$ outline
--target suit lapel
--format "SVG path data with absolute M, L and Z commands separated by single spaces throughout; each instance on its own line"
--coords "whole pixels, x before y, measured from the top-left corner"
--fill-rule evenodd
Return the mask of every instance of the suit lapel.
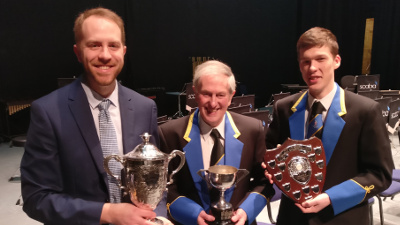
M 344 90 L 340 88 L 336 82 L 337 90 L 334 97 L 326 117 L 324 124 L 323 132 L 322 137 L 322 142 L 324 147 L 327 163 L 329 162 L 344 126 L 346 122 L 340 117 L 347 113 L 345 105 Z M 305 136 L 304 132 L 305 120 L 305 114 L 308 96 L 308 91 L 303 94 L 300 97 L 292 107 L 293 115 L 289 117 L 290 130 L 291 138 L 297 140 L 303 140 Z
M 335 83 L 337 89 L 326 118 L 324 124 L 323 132 L 322 137 L 322 141 L 324 148 L 327 162 L 328 164 L 341 133 L 346 122 L 340 117 L 347 113 L 345 105 L 344 90 L 342 89 Z
M 305 114 L 308 96 L 308 91 L 305 91 L 300 97 L 292 107 L 291 109 L 293 113 L 289 118 L 289 123 L 291 139 L 298 140 L 303 140 L 305 136 L 304 131 L 306 130 L 304 129 L 305 123 Z
M 240 168 L 240 163 L 244 144 L 240 141 L 237 139 L 241 134 L 233 120 L 231 114 L 228 112 L 226 112 L 225 119 L 225 149 L 224 164 L 232 166 L 236 168 Z M 229 202 L 232 196 L 234 189 L 235 188 L 229 188 L 225 193 L 225 199 Z
M 185 153 L 186 159 L 190 172 L 204 208 L 208 210 L 210 203 L 209 191 L 207 183 L 196 173 L 200 170 L 204 168 L 202 154 L 200 135 L 200 131 L 198 121 L 198 109 L 195 112 L 191 114 L 185 134 L 184 138 L 188 143 L 183 149 Z M 231 165 L 239 169 L 243 146 L 243 143 L 237 139 L 241 135 L 235 124 L 229 112 L 225 113 L 225 155 L 219 164 L 222 165 Z M 227 201 L 230 201 L 234 188 L 231 188 L 225 192 L 225 197 Z
M 118 94 L 119 104 L 121 119 L 121 123 L 123 146 L 123 150 L 124 154 L 125 154 L 133 150 L 130 146 L 135 146 L 134 142 L 136 137 L 135 138 L 134 128 L 135 121 L 136 117 L 134 116 L 135 112 L 135 110 L 133 106 L 133 99 L 132 99 L 128 96 L 126 94 L 123 90 L 122 86 L 118 82 L 119 87 L 118 88 Z
M 77 79 L 71 86 L 69 96 L 69 100 L 68 104 L 72 114 L 80 130 L 82 136 L 86 143 L 88 149 L 91 155 L 100 174 L 102 174 L 104 182 L 107 186 L 107 176 L 103 166 L 103 156 L 98 135 L 95 126 L 89 104 L 85 93 L 81 85 L 80 79 Z
M 203 165 L 202 151 L 201 147 L 200 132 L 198 121 L 198 110 L 190 115 L 187 128 L 183 138 L 189 143 L 182 149 L 184 150 L 186 159 L 188 167 L 196 188 L 201 200 L 202 204 L 206 211 L 207 211 L 210 205 L 210 198 L 208 194 L 209 191 L 207 183 L 196 173 L 200 170 L 204 168 Z

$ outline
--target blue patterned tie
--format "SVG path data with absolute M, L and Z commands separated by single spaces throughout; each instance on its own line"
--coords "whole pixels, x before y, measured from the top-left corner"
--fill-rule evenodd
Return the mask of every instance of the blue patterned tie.
M 321 139 L 322 135 L 323 123 L 322 116 L 322 112 L 326 110 L 325 109 L 323 105 L 319 101 L 315 101 L 312 106 L 311 113 L 310 118 L 309 116 L 309 121 L 307 133 L 307 139 L 313 137 L 311 136 L 315 136 Z
M 108 109 L 111 103 L 109 99 L 104 99 L 98 106 L 100 112 L 99 114 L 99 118 L 100 142 L 104 157 L 114 154 L 119 154 L 118 149 L 117 138 L 113 123 L 112 123 L 110 115 Z M 108 178 L 109 186 L 110 202 L 117 203 L 121 202 L 121 192 L 118 185 L 118 181 L 113 177 L 107 174 Z M 114 160 L 109 160 L 109 168 L 112 173 L 116 176 L 121 177 L 121 164 Z

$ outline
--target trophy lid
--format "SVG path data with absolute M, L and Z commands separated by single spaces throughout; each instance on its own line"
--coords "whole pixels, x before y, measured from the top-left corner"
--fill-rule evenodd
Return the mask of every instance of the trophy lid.
M 151 136 L 149 133 L 145 132 L 144 134 L 140 135 L 144 142 L 138 145 L 130 152 L 125 155 L 125 157 L 129 158 L 138 159 L 162 159 L 166 157 L 166 154 L 162 153 L 156 146 L 149 142 Z

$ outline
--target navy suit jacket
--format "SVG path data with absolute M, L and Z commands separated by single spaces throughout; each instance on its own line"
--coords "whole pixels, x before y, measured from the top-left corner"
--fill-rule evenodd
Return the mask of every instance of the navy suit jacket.
M 94 121 L 86 95 L 81 85 L 81 80 L 77 79 L 76 81 L 45 96 L 33 102 L 31 109 L 31 121 L 27 136 L 27 141 L 24 154 L 21 163 L 21 184 L 24 203 L 23 210 L 31 217 L 46 224 L 99 224 L 103 204 L 109 201 L 107 176 L 103 166 L 103 156 Z M 125 154 L 131 151 L 142 142 L 140 135 L 146 132 L 152 135 L 152 141 L 155 145 L 158 139 L 157 126 L 157 108 L 153 101 L 119 84 L 118 90 L 123 140 L 123 150 Z

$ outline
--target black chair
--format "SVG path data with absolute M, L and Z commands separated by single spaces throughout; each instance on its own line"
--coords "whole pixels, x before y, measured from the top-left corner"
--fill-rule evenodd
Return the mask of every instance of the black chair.
M 356 92 L 357 80 L 357 76 L 351 75 L 346 75 L 341 78 L 340 85 L 342 88 L 352 92 Z
M 369 217 L 370 225 L 373 225 L 373 207 L 374 201 L 375 203 L 374 197 L 370 197 L 372 198 L 368 199 L 369 213 Z
M 400 182 L 400 169 L 394 169 L 392 174 L 392 178 L 393 180 L 398 181 Z
M 257 111 L 254 111 L 241 113 L 244 115 L 261 120 L 264 128 L 265 134 L 266 132 L 268 127 L 271 121 L 270 122 L 270 118 L 269 111 L 265 110 L 261 110 Z
M 395 196 L 396 195 L 400 193 L 400 182 L 393 180 L 391 186 L 390 184 L 389 188 L 377 195 L 378 200 L 379 204 L 380 216 L 381 225 L 385 224 L 384 223 L 383 207 L 382 202 L 383 201 L 385 201 L 387 197 L 390 197 L 392 201 Z M 382 199 L 383 197 L 383 200 Z

